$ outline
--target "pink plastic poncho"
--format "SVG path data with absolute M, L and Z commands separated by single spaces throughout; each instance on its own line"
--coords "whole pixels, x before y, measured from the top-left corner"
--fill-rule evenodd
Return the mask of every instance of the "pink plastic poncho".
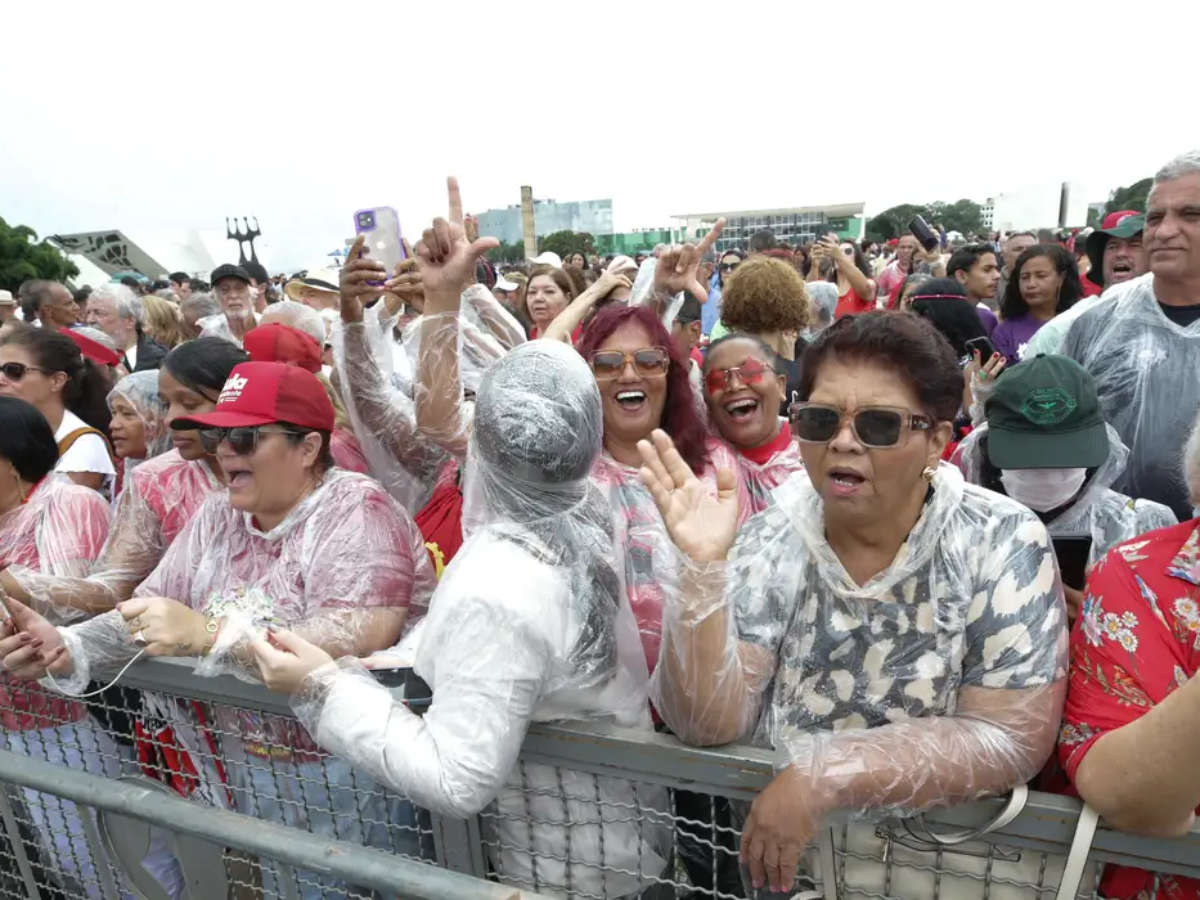
M 136 597 L 168 597 L 224 621 L 216 644 L 195 670 L 198 675 L 232 674 L 257 681 L 257 674 L 239 661 L 249 641 L 263 638 L 268 623 L 294 628 L 335 655 L 359 652 L 367 621 L 360 613 L 382 608 L 409 609 L 410 621 L 424 612 L 436 581 L 418 530 L 409 517 L 375 480 L 335 468 L 274 530 L 262 532 L 251 515 L 233 508 L 224 492 L 210 498 L 174 542 L 150 577 L 133 592 Z M 58 679 L 58 684 L 68 693 L 78 693 L 95 672 L 112 673 L 137 653 L 120 613 L 115 611 L 63 631 L 75 668 L 70 680 Z M 251 753 L 285 746 L 307 754 L 316 749 L 299 727 L 289 726 L 286 734 L 266 734 L 260 721 L 241 710 L 236 728 Z M 285 727 L 275 719 L 266 730 Z
M 637 622 L 649 670 L 653 672 L 659 657 L 665 585 L 675 582 L 679 558 L 652 497 L 641 480 L 639 469 L 619 463 L 605 453 L 593 468 L 592 481 L 601 489 L 613 512 L 615 545 L 624 549 L 624 573 L 629 601 Z M 729 447 L 718 439 L 708 438 L 707 445 L 710 462 L 701 479 L 712 497 L 717 493 L 716 473 L 719 468 L 737 471 L 738 463 Z M 738 492 L 740 524 L 747 518 L 751 506 L 744 482 L 740 482 Z
M 30 493 L 24 504 L 0 518 L 0 566 L 16 566 L 53 576 L 81 575 L 89 569 L 104 543 L 109 529 L 109 508 L 98 492 L 75 484 L 65 476 L 51 473 Z M 0 682 L 0 726 L 9 731 L 28 731 L 81 720 L 87 715 L 84 707 L 43 691 L 38 685 L 24 683 L 10 692 L 6 678 Z
M 168 548 L 198 510 L 205 499 L 221 487 L 206 462 L 184 460 L 175 449 L 130 469 L 128 481 L 116 503 L 111 531 L 95 564 L 81 571 L 51 572 L 14 563 L 7 572 L 29 596 L 30 604 L 42 615 L 59 624 L 81 619 L 87 614 L 83 606 L 101 612 L 130 597 L 134 588 L 152 572 Z

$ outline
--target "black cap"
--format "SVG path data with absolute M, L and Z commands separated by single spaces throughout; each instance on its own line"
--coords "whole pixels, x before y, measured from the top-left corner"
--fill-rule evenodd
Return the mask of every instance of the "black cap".
M 210 282 L 214 287 L 222 278 L 235 278 L 249 285 L 251 282 L 251 277 L 243 267 L 233 264 L 223 264 L 214 269 L 211 274 Z
M 268 272 L 262 264 L 254 261 L 248 261 L 240 266 L 256 283 L 260 285 L 268 283 L 270 279 Z

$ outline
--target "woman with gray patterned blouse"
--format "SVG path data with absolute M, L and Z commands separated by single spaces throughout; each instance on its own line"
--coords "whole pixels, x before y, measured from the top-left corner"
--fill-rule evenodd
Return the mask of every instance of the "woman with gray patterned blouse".
M 1035 776 L 1053 749 L 1064 699 L 1066 631 L 1062 589 L 1047 531 L 1033 513 L 1004 497 L 965 483 L 957 469 L 940 463 L 962 395 L 962 375 L 949 344 L 925 321 L 908 313 L 874 312 L 843 319 L 819 336 L 806 354 L 793 425 L 806 467 L 774 491 L 774 503 L 738 531 L 733 473 L 723 473 L 719 501 L 709 499 L 662 432 L 642 444 L 643 476 L 683 557 L 680 585 L 664 609 L 662 656 L 651 686 L 656 708 L 681 739 L 704 746 L 748 738 L 777 752 L 778 775 L 755 801 L 743 831 L 742 854 L 755 888 L 790 889 L 804 850 L 826 814 L 841 809 L 862 816 L 906 815 L 1004 793 Z

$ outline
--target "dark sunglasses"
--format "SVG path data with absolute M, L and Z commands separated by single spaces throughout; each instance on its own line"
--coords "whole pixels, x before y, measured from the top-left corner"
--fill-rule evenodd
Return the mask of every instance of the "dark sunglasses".
M 740 262 L 730 263 L 726 263 L 722 262 L 719 267 L 721 272 L 734 272 L 741 263 Z
M 756 359 L 748 358 L 741 366 L 722 369 L 711 369 L 705 377 L 706 386 L 709 393 L 713 394 L 730 388 L 735 373 L 743 385 L 751 385 L 760 383 L 768 372 L 775 373 L 772 367 Z
M 299 432 L 268 426 L 255 426 L 257 427 L 203 428 L 199 430 L 199 436 L 202 447 L 207 455 L 215 455 L 222 442 L 227 442 L 230 448 L 236 455 L 243 456 L 251 455 L 257 450 L 260 434 L 301 434 Z
M 930 430 L 934 424 L 927 416 L 912 413 L 907 410 L 887 407 L 865 407 L 848 414 L 835 407 L 809 403 L 797 403 L 788 411 L 793 433 L 801 442 L 827 444 L 837 435 L 844 421 L 848 418 L 858 442 L 869 448 L 879 449 L 895 447 L 906 429 L 918 431 Z
M 22 363 L 12 362 L 0 365 L 0 373 L 10 382 L 19 382 L 23 380 L 27 372 L 32 371 L 36 371 L 45 374 L 52 374 L 47 370 L 33 366 L 28 366 Z
M 664 348 L 653 347 L 641 349 L 629 354 L 614 350 L 610 351 L 598 351 L 591 357 L 591 366 L 596 380 L 611 380 L 619 377 L 627 365 L 632 363 L 638 375 L 648 377 L 665 374 L 669 370 L 670 356 Z

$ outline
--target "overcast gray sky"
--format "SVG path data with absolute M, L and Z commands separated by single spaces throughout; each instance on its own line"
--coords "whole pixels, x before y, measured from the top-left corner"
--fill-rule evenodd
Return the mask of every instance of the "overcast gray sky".
M 1080 180 L 1097 201 L 1112 187 L 1146 176 L 1169 157 L 1200 144 L 1196 99 L 1194 3 L 1149 2 L 1113 7 L 1061 2 L 941 3 L 566 3 L 511 0 L 502 3 L 162 2 L 6 4 L 4 61 L 0 87 L 0 216 L 47 233 L 89 230 L 222 227 L 225 215 L 257 214 L 279 269 L 309 264 L 352 232 L 351 212 L 375 204 L 396 206 L 408 235 L 444 210 L 444 175 L 458 175 L 469 211 L 519 202 L 519 185 L 532 184 L 538 197 L 568 200 L 612 197 L 617 229 L 666 225 L 672 213 L 865 201 L 871 213 L 904 201 L 977 199 L 1032 183 Z

